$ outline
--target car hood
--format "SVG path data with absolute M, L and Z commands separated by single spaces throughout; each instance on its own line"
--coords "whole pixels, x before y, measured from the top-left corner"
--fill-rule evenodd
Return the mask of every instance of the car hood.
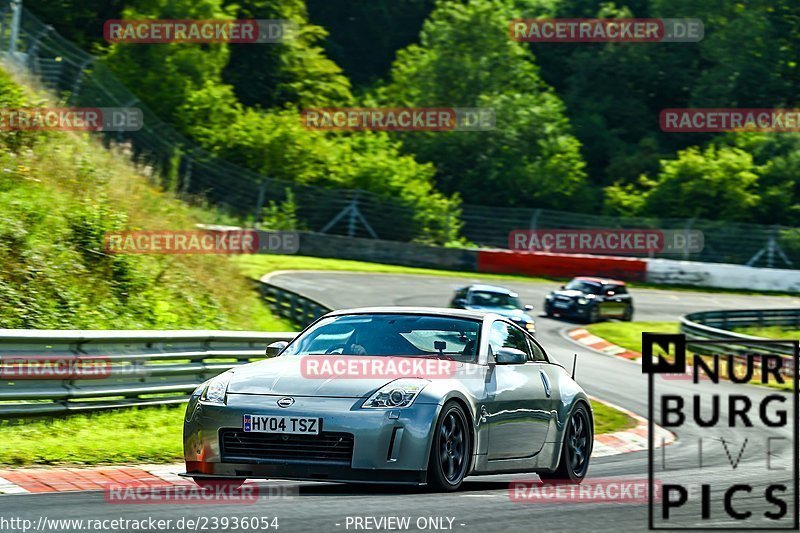
M 366 396 L 395 379 L 391 377 L 363 378 L 348 378 L 338 377 L 334 379 L 329 378 L 307 377 L 303 375 L 302 356 L 286 355 L 235 368 L 228 386 L 228 394 L 262 394 L 275 395 L 358 398 Z M 320 356 L 333 358 L 344 356 Z
M 467 306 L 466 309 L 484 312 L 491 312 L 507 318 L 516 319 L 522 319 L 526 321 L 533 322 L 533 318 L 529 314 L 522 310 L 518 309 L 510 309 L 482 306 Z

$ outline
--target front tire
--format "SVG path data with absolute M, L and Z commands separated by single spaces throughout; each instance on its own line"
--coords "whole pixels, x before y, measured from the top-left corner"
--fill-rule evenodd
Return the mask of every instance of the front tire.
M 585 478 L 589 465 L 593 444 L 593 428 L 588 409 L 584 403 L 579 403 L 575 407 L 569 419 L 563 439 L 561 455 L 558 466 L 554 472 L 548 473 L 541 472 L 539 475 L 542 480 L 570 484 L 580 484 Z
M 589 313 L 586 319 L 586 323 L 592 323 L 599 322 L 600 318 L 599 308 L 595 305 L 589 309 Z
M 457 402 L 449 402 L 444 406 L 436 424 L 431 446 L 428 470 L 428 483 L 435 489 L 448 492 L 458 490 L 467 474 L 471 461 L 471 433 L 469 429 L 468 420 L 462 407 Z

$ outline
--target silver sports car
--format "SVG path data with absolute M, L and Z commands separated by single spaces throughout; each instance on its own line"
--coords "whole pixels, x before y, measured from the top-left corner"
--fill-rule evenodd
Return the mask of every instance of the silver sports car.
M 248 478 L 280 478 L 326 481 L 430 484 L 442 490 L 456 490 L 467 475 L 533 472 L 547 479 L 579 484 L 586 476 L 593 444 L 593 415 L 588 397 L 563 367 L 550 359 L 542 347 L 532 336 L 508 319 L 495 314 L 451 309 L 388 307 L 334 311 L 322 317 L 302 331 L 291 343 L 277 342 L 267 348 L 268 359 L 229 370 L 198 387 L 186 410 L 184 433 L 186 475 L 202 485 L 238 485 Z

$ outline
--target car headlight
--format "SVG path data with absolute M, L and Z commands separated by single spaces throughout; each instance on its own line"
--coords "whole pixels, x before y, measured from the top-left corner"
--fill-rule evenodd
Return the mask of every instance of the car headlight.
M 362 408 L 398 408 L 407 407 L 411 405 L 419 394 L 430 381 L 425 379 L 413 378 L 401 378 L 387 384 L 377 391 L 362 404 Z
M 547 300 L 552 300 L 554 296 L 552 295 L 554 294 L 550 293 L 545 296 L 546 301 Z
M 588 301 L 587 299 L 583 297 L 579 297 L 576 302 L 580 305 L 584 305 L 588 303 Z
M 201 397 L 202 401 L 210 403 L 225 404 L 227 388 L 231 375 L 230 373 L 226 372 L 212 379 L 209 383 Z
M 530 332 L 534 332 L 535 330 L 535 323 L 533 322 L 527 322 L 525 325 L 526 330 Z

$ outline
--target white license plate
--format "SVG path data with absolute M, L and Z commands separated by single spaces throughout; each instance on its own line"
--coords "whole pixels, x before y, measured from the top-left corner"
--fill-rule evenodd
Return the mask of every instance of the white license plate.
M 245 414 L 243 418 L 243 431 L 248 432 L 275 433 L 290 434 L 319 434 L 322 419 L 318 418 L 295 417 L 291 416 L 278 416 L 256 415 Z
M 554 306 L 558 308 L 567 308 L 569 307 L 569 303 L 565 302 L 555 302 Z

